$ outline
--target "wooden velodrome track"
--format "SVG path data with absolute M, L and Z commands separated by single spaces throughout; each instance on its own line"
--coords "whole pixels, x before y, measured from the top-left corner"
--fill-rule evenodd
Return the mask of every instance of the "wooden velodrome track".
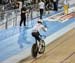
M 75 29 L 72 29 L 72 30 L 65 34 L 61 37 L 54 41 L 48 45 L 46 46 L 46 50 L 44 54 L 41 55 L 37 55 L 39 56 L 35 59 L 31 58 L 33 57 L 29 57 L 25 59 L 24 59 L 18 63 L 75 63 Z

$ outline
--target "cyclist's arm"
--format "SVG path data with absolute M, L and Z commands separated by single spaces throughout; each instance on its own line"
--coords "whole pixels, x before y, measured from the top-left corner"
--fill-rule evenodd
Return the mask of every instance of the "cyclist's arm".
M 47 31 L 47 27 L 43 27 L 45 26 L 42 27 L 43 31 Z

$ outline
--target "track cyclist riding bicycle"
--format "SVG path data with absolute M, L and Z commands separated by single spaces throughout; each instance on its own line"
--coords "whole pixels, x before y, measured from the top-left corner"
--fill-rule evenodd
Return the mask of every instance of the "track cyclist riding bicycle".
M 41 39 L 39 31 L 41 30 L 46 31 L 47 31 L 47 29 L 43 24 L 42 20 L 38 20 L 36 25 L 33 27 L 32 32 L 32 36 L 35 38 L 36 42 L 37 43 L 33 44 L 32 49 L 32 55 L 34 58 L 37 57 L 37 53 L 39 52 L 40 54 L 44 52 L 45 50 L 45 44 L 44 40 Z
M 41 39 L 40 36 L 39 30 L 40 32 L 40 30 L 47 31 L 47 27 L 43 25 L 43 21 L 42 20 L 38 20 L 37 23 L 33 28 L 32 35 L 35 39 L 37 41 L 38 39 L 39 43 Z

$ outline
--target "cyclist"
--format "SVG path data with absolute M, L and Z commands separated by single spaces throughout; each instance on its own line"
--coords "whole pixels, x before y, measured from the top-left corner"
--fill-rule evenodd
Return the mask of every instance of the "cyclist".
M 42 20 L 38 20 L 36 25 L 33 27 L 32 31 L 32 35 L 35 39 L 37 44 L 37 40 L 38 41 L 40 42 L 41 38 L 40 37 L 40 33 L 39 32 L 40 30 L 47 31 L 47 29 L 45 25 L 44 27 Z

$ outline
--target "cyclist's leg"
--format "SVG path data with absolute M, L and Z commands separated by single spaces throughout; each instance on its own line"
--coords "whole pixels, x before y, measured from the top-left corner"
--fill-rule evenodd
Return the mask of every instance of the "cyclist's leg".
M 37 31 L 35 39 L 36 38 L 40 43 L 41 38 L 40 37 L 40 33 L 38 32 Z
M 40 34 L 39 32 L 32 32 L 32 35 L 35 39 L 36 40 L 36 44 L 40 44 L 40 43 L 37 43 L 41 41 Z M 38 41 L 38 42 L 37 41 Z
M 32 36 L 35 38 L 36 33 L 34 32 L 32 32 Z M 35 39 L 36 44 L 37 42 L 37 40 Z
M 37 44 L 37 39 L 39 42 L 40 38 L 38 38 L 38 33 L 36 32 L 32 32 L 32 35 L 35 39 Z
M 38 42 L 37 43 L 38 47 L 38 51 L 42 50 L 41 49 L 41 43 L 40 45 L 41 41 L 40 34 L 41 33 L 37 32 L 35 38 Z

